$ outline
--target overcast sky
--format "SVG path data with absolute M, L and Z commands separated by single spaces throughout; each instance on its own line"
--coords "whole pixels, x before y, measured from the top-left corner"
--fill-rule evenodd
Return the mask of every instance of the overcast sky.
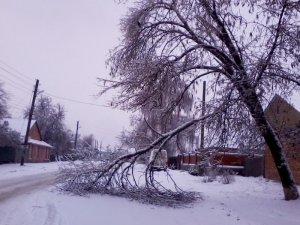
M 96 77 L 105 77 L 108 73 L 105 64 L 109 50 L 116 46 L 119 42 L 120 35 L 119 28 L 120 17 L 126 13 L 126 5 L 118 5 L 112 0 L 0 0 L 0 27 L 1 31 L 0 44 L 0 81 L 5 81 L 5 89 L 10 95 L 10 111 L 14 117 L 22 117 L 21 109 L 29 105 L 32 90 L 36 78 L 40 81 L 40 89 L 60 98 L 52 98 L 55 102 L 64 104 L 66 112 L 66 122 L 69 128 L 75 131 L 76 121 L 80 121 L 80 133 L 84 135 L 92 133 L 106 145 L 115 142 L 115 138 L 123 128 L 128 127 L 128 113 L 104 107 L 100 107 L 75 103 L 61 99 L 61 97 L 102 105 L 107 105 L 108 97 L 94 98 L 98 91 Z
M 0 28 L 1 32 L 0 43 L 0 81 L 5 81 L 5 89 L 10 95 L 10 111 L 14 117 L 22 117 L 22 110 L 29 105 L 35 79 L 39 79 L 41 84 L 39 88 L 54 96 L 53 100 L 64 105 L 66 112 L 66 122 L 69 128 L 75 131 L 76 121 L 80 121 L 79 133 L 83 135 L 93 133 L 98 140 L 102 140 L 104 145 L 116 143 L 116 137 L 122 129 L 129 126 L 129 113 L 111 109 L 106 107 L 100 107 L 82 104 L 64 100 L 62 98 L 74 99 L 78 101 L 103 105 L 107 105 L 108 97 L 94 98 L 98 91 L 96 77 L 107 77 L 108 73 L 105 64 L 109 50 L 115 47 L 119 42 L 120 35 L 119 28 L 120 17 L 125 14 L 127 10 L 126 5 L 116 4 L 114 0 L 0 0 Z M 299 95 L 291 99 L 296 108 L 300 109 Z

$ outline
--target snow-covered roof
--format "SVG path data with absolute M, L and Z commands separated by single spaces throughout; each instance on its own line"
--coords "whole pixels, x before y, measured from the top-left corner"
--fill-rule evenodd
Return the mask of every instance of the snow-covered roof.
M 15 131 L 19 132 L 21 136 L 25 136 L 26 134 L 26 132 L 28 121 L 27 119 L 16 118 L 12 119 L 13 118 L 5 118 L 1 120 L 2 125 L 6 120 L 8 123 L 8 127 Z M 36 120 L 33 120 L 32 119 L 30 129 L 36 122 Z
M 54 147 L 49 144 L 43 141 L 36 140 L 29 138 L 28 141 L 29 144 L 33 144 L 46 147 L 51 148 L 52 148 Z
M 25 137 L 28 121 L 27 119 L 19 119 L 13 118 L 15 119 L 9 118 L 5 118 L 1 120 L 0 119 L 0 123 L 3 124 L 6 122 L 8 123 L 8 127 L 13 130 L 20 133 L 21 137 Z M 30 138 L 29 137 L 28 142 L 29 144 L 33 144 L 50 148 L 54 148 L 54 147 L 47 143 L 43 141 L 37 140 Z M 30 129 L 31 129 L 36 122 L 36 120 L 31 120 Z

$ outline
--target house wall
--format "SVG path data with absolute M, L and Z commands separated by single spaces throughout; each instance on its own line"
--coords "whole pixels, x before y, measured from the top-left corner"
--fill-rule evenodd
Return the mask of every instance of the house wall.
M 38 140 L 42 140 L 41 135 L 37 126 L 36 123 L 31 127 L 31 128 L 29 132 L 29 137 L 32 139 Z
M 291 105 L 279 96 L 277 94 L 272 100 L 269 105 L 265 111 L 265 114 L 269 122 L 273 128 L 278 133 L 284 148 L 284 152 L 285 154 L 291 170 L 294 176 L 296 183 L 300 185 L 300 142 L 292 144 L 290 139 L 289 141 L 284 135 L 284 131 L 286 128 L 295 129 L 300 122 L 300 113 Z M 264 176 L 269 179 L 276 180 L 280 180 L 278 173 L 276 168 L 269 148 L 266 145 L 265 150 L 264 166 L 265 164 L 264 172 Z
M 18 163 L 20 162 L 24 152 L 25 152 L 25 162 L 47 162 L 49 161 L 51 148 L 35 144 L 30 143 L 28 146 L 21 145 L 19 146 L 0 148 L 0 163 L 6 163 L 13 162 Z M 34 140 L 41 141 L 42 141 L 41 133 L 37 124 L 34 120 L 31 127 L 29 131 L 29 138 Z M 26 121 L 18 120 L 12 120 L 8 123 L 13 127 L 9 127 L 19 132 L 23 135 L 25 135 L 23 128 L 19 131 L 20 123 L 24 125 Z
M 27 156 L 27 161 L 30 162 L 46 162 L 50 161 L 49 157 L 50 153 L 50 149 L 43 146 L 35 145 L 30 144 L 28 149 Z
M 50 149 L 46 147 L 38 145 L 30 144 L 29 145 L 27 155 L 27 161 L 30 162 L 49 162 Z M 42 138 L 39 130 L 36 124 L 34 124 L 31 128 L 29 133 L 29 137 L 32 139 L 37 140 L 42 140 Z
M 284 144 L 285 154 L 289 165 L 294 177 L 296 183 L 300 185 L 300 146 L 299 146 Z M 269 148 L 266 148 L 264 161 L 265 167 L 264 176 L 269 179 L 276 180 L 280 181 L 280 178 L 276 168 L 270 151 Z

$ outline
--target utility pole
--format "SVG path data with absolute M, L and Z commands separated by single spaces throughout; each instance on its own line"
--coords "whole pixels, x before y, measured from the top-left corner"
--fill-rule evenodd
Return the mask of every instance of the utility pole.
M 24 164 L 26 152 L 26 149 L 28 149 L 28 144 L 29 132 L 31 124 L 32 116 L 34 111 L 34 107 L 37 94 L 39 82 L 38 78 L 36 81 L 36 83 L 34 88 L 34 92 L 33 97 L 29 114 L 28 118 L 28 122 L 27 126 L 26 133 L 24 141 L 24 147 L 21 154 L 21 158 L 20 165 L 23 166 Z
M 102 151 L 102 141 L 101 139 L 100 146 L 100 151 Z
M 202 103 L 202 116 L 206 115 L 205 114 L 206 108 L 205 110 L 206 106 L 205 102 L 206 100 L 206 81 L 203 81 L 203 88 Z M 200 149 L 203 149 L 204 147 L 204 123 L 202 120 L 201 124 L 201 128 L 200 131 L 201 129 L 200 145 Z
M 96 142 L 96 146 L 98 146 L 96 148 L 98 152 L 99 150 L 99 143 L 97 138 Z
M 75 138 L 74 149 L 76 149 L 77 145 L 78 132 L 79 126 L 79 121 L 77 121 L 77 124 Z

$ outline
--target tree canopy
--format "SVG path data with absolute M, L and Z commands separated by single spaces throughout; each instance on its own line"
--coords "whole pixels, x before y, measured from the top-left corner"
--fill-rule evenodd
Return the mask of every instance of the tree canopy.
M 7 101 L 8 97 L 7 94 L 3 88 L 3 83 L 0 83 L 0 119 L 8 115 L 7 105 Z
M 47 142 L 55 147 L 55 152 L 56 156 L 62 156 L 72 149 L 72 145 L 71 140 L 72 136 L 72 132 L 66 128 L 64 123 L 65 117 L 65 111 L 62 105 L 53 103 L 51 98 L 47 96 L 40 95 L 36 102 L 33 115 L 33 119 L 37 120 L 41 133 L 43 140 Z M 28 115 L 29 109 L 26 109 L 24 116 L 27 117 Z
M 134 168 L 138 158 L 156 148 L 157 155 L 166 144 L 180 133 L 196 124 L 204 123 L 210 134 L 211 144 L 225 145 L 229 143 L 243 144 L 250 134 L 257 133 L 265 142 L 269 148 L 282 183 L 285 200 L 299 199 L 299 193 L 284 153 L 284 148 L 278 136 L 265 116 L 264 107 L 275 93 L 287 96 L 300 88 L 299 64 L 300 60 L 299 16 L 300 8 L 299 1 L 289 0 L 231 0 L 138 0 L 121 22 L 122 41 L 111 53 L 108 63 L 111 69 L 112 80 L 101 79 L 107 86 L 103 88 L 102 93 L 115 88 L 119 93 L 112 104 L 129 110 L 146 110 L 146 114 L 156 110 L 163 112 L 159 117 L 184 113 L 191 110 L 194 118 L 173 129 L 164 131 L 152 142 L 139 150 L 119 157 L 111 162 L 102 161 L 100 166 L 84 165 L 76 170 L 67 170 L 63 179 L 65 183 L 64 189 L 79 193 L 90 191 L 129 197 L 147 202 L 172 205 L 195 200 L 196 195 L 180 190 L 176 184 L 173 189 L 169 189 L 159 182 L 159 177 L 151 170 L 154 160 L 149 161 L 142 173 L 136 174 Z M 204 78 L 207 82 L 210 95 L 207 100 L 206 113 L 202 115 L 202 102 L 197 98 L 198 82 Z M 193 108 L 187 107 L 185 96 L 191 96 Z M 142 175 L 144 183 L 139 182 Z
M 283 152 L 283 147 L 278 137 L 266 119 L 263 108 L 275 93 L 288 96 L 300 88 L 299 64 L 300 60 L 299 15 L 300 6 L 298 1 L 288 0 L 272 1 L 248 0 L 234 1 L 212 0 L 138 0 L 121 22 L 121 30 L 123 34 L 123 39 L 119 46 L 113 51 L 108 62 L 111 67 L 112 80 L 103 80 L 109 84 L 102 92 L 118 87 L 119 93 L 113 104 L 130 110 L 145 109 L 153 110 L 158 107 L 164 106 L 164 111 L 172 113 L 176 110 L 184 109 L 184 95 L 188 92 L 193 95 L 195 119 L 200 116 L 201 102 L 196 99 L 199 80 L 207 79 L 211 95 L 207 104 L 206 113 L 212 115 L 205 119 L 206 127 L 210 131 L 211 141 L 222 144 L 231 143 L 242 144 L 253 130 L 262 137 L 271 150 L 276 165 L 282 181 L 286 199 L 296 199 L 299 195 Z

